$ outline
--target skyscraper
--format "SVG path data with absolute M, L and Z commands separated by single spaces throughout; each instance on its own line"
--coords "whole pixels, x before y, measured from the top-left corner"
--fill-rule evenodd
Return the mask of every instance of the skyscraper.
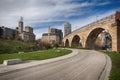
M 68 21 L 66 24 L 65 22 L 64 29 L 64 37 L 69 34 L 71 33 L 71 25 Z

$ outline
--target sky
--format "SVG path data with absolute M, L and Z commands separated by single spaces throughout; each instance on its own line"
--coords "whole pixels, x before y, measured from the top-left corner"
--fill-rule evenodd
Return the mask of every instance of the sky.
M 24 25 L 25 26 L 29 26 L 33 27 L 34 31 L 35 34 L 37 39 L 41 38 L 42 34 L 48 32 L 48 27 L 62 29 L 64 33 L 64 25 L 66 22 L 70 22 L 72 26 L 72 31 L 73 31 L 88 24 L 105 17 L 110 15 L 115 14 L 115 12 L 120 10 L 120 0 L 0 0 L 0 26 L 3 26 L 8 27 L 14 29 L 18 26 L 18 21 L 19 21 L 21 16 L 23 17 Z

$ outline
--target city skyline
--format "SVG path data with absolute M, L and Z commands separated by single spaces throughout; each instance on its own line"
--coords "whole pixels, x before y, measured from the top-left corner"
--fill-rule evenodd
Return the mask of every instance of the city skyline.
M 47 34 L 48 28 L 49 26 L 57 28 L 62 30 L 63 31 L 65 21 L 66 22 L 70 22 L 72 25 L 72 30 L 74 30 L 90 23 L 97 20 L 115 13 L 116 10 L 120 10 L 120 5 L 119 7 L 120 1 L 118 0 L 114 1 L 114 0 L 77 0 L 60 0 L 62 1 L 56 0 L 43 0 L 45 1 L 39 0 L 1 0 L 0 3 L 0 11 L 1 9 L 0 18 L 0 26 L 4 26 L 15 29 L 18 25 L 17 26 L 20 17 L 21 15 L 24 19 L 24 25 L 29 25 L 34 28 L 34 32 L 37 38 L 40 38 L 42 34 L 46 32 Z

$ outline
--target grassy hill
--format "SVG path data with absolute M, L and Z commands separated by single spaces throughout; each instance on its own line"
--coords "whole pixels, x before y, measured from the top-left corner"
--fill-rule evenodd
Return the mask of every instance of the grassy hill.
M 30 50 L 30 48 L 34 46 L 34 43 L 27 42 L 23 42 L 14 40 L 6 40 L 0 39 L 0 54 L 7 53 L 15 53 L 21 51 L 26 51 Z

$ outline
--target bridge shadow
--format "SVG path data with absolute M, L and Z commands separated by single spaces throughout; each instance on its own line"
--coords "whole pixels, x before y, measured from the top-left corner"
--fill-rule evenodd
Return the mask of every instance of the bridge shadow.
M 111 50 L 112 48 L 112 38 L 109 32 L 108 33 L 105 29 L 101 28 L 96 28 L 98 29 L 94 29 L 89 35 L 86 41 L 86 43 L 85 47 L 87 48 L 99 50 Z

